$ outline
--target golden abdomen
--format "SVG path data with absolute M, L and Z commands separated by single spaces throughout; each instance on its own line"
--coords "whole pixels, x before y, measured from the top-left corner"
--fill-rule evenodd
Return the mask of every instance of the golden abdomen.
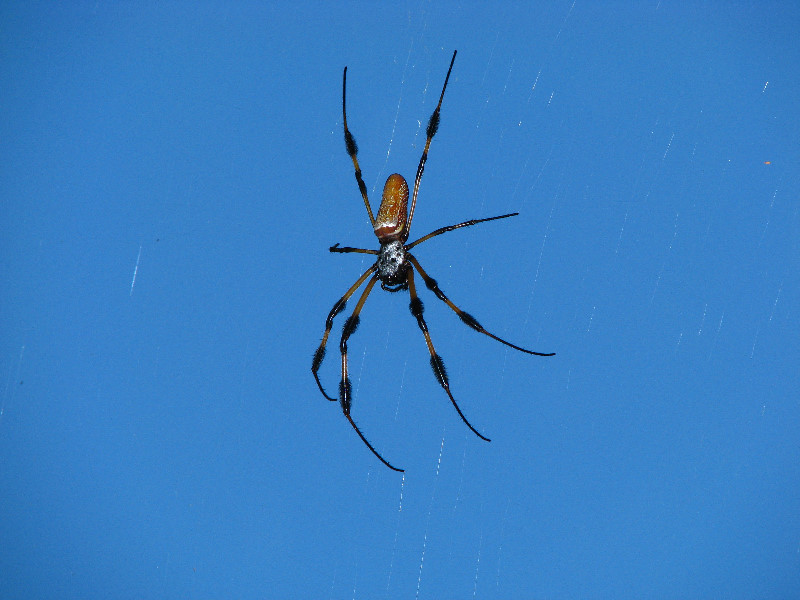
M 407 220 L 407 208 L 409 192 L 407 183 L 404 177 L 398 174 L 392 174 L 388 178 L 384 188 L 382 199 L 374 226 L 374 230 L 378 240 L 382 243 L 397 240 L 405 241 L 408 235 L 406 230 Z

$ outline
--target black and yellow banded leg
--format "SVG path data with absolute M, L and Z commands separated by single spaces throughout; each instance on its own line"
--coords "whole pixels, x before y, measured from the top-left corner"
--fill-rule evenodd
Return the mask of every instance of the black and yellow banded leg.
M 416 258 L 409 254 L 408 258 L 421 275 L 426 285 L 437 297 L 448 305 L 459 317 L 465 324 L 477 331 L 503 344 L 522 352 L 533 355 L 542 356 L 554 356 L 556 353 L 543 353 L 530 350 L 520 347 L 501 338 L 484 329 L 474 317 L 457 306 L 441 291 L 435 279 L 431 278 L 422 268 Z
M 414 282 L 413 268 L 408 270 L 408 285 L 411 298 L 409 307 L 412 314 L 416 319 L 420 329 L 423 333 L 431 357 L 430 363 L 436 377 L 440 384 L 446 392 L 451 402 L 457 411 L 462 420 L 477 436 L 486 441 L 491 441 L 475 429 L 466 418 L 454 398 L 451 392 L 445 367 L 442 359 L 436 352 L 429 333 L 428 328 L 423 316 L 424 308 L 423 304 L 417 295 Z
M 393 466 L 380 455 L 362 433 L 352 418 L 350 412 L 352 400 L 351 391 L 351 384 L 348 372 L 347 347 L 348 338 L 356 331 L 360 321 L 359 315 L 367 298 L 378 279 L 377 275 L 373 275 L 367 284 L 353 312 L 344 324 L 340 342 L 342 377 L 339 388 L 340 402 L 343 413 L 355 431 L 364 443 L 376 457 L 388 467 L 393 470 L 402 472 L 403 470 Z
M 343 74 L 343 118 L 344 134 L 347 153 L 351 158 L 354 165 L 356 180 L 370 219 L 371 225 L 375 225 L 375 220 L 368 198 L 367 189 L 362 177 L 361 170 L 357 159 L 358 147 L 354 137 L 348 129 L 346 114 L 346 79 L 347 67 L 345 67 Z
M 334 305 L 327 317 L 325 329 L 321 343 L 315 352 L 312 362 L 312 373 L 319 388 L 324 397 L 330 401 L 336 401 L 336 398 L 331 397 L 325 392 L 318 375 L 318 371 L 322 363 L 326 353 L 326 345 L 335 317 L 344 310 L 347 302 L 352 295 L 375 270 L 374 265 L 368 269 Z

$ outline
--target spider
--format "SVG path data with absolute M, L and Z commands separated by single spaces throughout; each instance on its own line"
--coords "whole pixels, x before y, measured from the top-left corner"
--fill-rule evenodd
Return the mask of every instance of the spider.
M 438 229 L 411 243 L 407 244 L 421 180 L 431 142 L 438 129 L 442 102 L 457 52 L 454 51 L 438 103 L 429 120 L 426 131 L 427 138 L 416 173 L 410 210 L 407 209 L 409 189 L 405 178 L 398 174 L 390 174 L 385 185 L 377 217 L 373 214 L 357 157 L 358 149 L 355 139 L 348 128 L 346 114 L 346 83 L 347 67 L 344 67 L 342 101 L 345 146 L 354 166 L 356 180 L 372 226 L 380 244 L 379 250 L 345 247 L 340 247 L 338 243 L 328 249 L 333 253 L 356 253 L 377 255 L 377 261 L 366 270 L 336 303 L 328 314 L 322 340 L 313 357 L 311 371 L 321 392 L 330 402 L 338 399 L 328 395 L 322 385 L 318 373 L 326 353 L 326 345 L 335 317 L 342 312 L 351 296 L 367 281 L 354 310 L 344 323 L 340 343 L 342 373 L 339 388 L 339 402 L 344 415 L 363 442 L 382 463 L 394 471 L 404 471 L 385 460 L 365 437 L 351 416 L 351 382 L 348 374 L 347 341 L 356 330 L 360 321 L 359 315 L 374 285 L 379 281 L 382 289 L 391 292 L 408 291 L 410 295 L 410 310 L 424 336 L 430 356 L 430 363 L 436 378 L 462 420 L 472 432 L 485 441 L 491 440 L 478 432 L 466 418 L 453 396 L 443 360 L 436 352 L 423 315 L 424 307 L 417 294 L 415 279 L 416 270 L 428 289 L 458 315 L 462 322 L 473 329 L 513 349 L 536 356 L 552 356 L 556 353 L 544 353 L 528 350 L 504 340 L 484 329 L 474 317 L 457 306 L 441 291 L 435 279 L 431 278 L 409 250 L 436 236 L 465 227 L 518 215 L 513 213 L 487 218 L 471 220 Z

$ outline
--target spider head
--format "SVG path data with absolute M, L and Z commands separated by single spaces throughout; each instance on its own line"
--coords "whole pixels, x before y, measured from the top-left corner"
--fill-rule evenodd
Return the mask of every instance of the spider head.
M 376 270 L 383 289 L 388 289 L 387 286 L 392 287 L 397 287 L 396 291 L 400 289 L 404 289 L 407 284 L 407 272 L 409 268 L 409 264 L 406 257 L 407 255 L 403 242 L 399 240 L 396 240 L 383 243 L 382 242 L 376 263 Z

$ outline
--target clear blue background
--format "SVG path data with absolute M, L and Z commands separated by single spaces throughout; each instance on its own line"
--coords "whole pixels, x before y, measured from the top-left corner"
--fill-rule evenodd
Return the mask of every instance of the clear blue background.
M 800 591 L 800 216 L 800 11 L 790 3 L 597 3 L 578 0 L 522 8 L 431 2 L 334 6 L 242 3 L 3 3 L 0 13 L 1 372 L 0 421 L 0 598 L 789 598 Z M 369 256 L 328 254 L 331 244 L 376 247 L 342 140 L 341 73 L 348 64 L 349 119 L 374 207 L 389 173 L 413 175 L 453 48 L 459 50 L 423 181 L 411 237 L 460 221 L 517 211 L 521 216 L 447 234 L 415 251 L 446 293 L 499 336 L 557 357 L 527 357 L 470 330 L 423 288 L 429 325 L 463 411 L 493 442 L 483 443 L 462 424 L 430 370 L 427 352 L 404 295 L 374 291 L 350 345 L 355 417 L 369 438 L 405 475 L 388 471 L 364 448 L 335 405 L 321 398 L 309 370 L 330 307 L 370 263 Z M 321 376 L 335 390 L 340 316 Z

